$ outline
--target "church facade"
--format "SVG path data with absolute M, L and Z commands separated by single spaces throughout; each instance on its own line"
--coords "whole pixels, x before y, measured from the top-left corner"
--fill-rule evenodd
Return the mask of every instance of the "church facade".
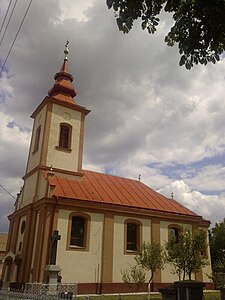
M 90 111 L 75 102 L 76 91 L 73 85 L 73 78 L 68 69 L 68 61 L 66 56 L 60 70 L 54 77 L 55 82 L 48 94 L 32 114 L 34 121 L 30 147 L 23 187 L 17 198 L 15 205 L 15 210 L 9 217 L 10 224 L 2 277 L 3 285 L 7 286 L 11 282 L 41 282 L 45 281 L 44 267 L 49 264 L 50 254 L 50 239 L 54 231 L 58 231 L 61 237 L 58 243 L 56 258 L 56 264 L 60 266 L 62 282 L 71 283 L 78 283 L 78 293 L 102 293 L 121 292 L 129 290 L 122 280 L 121 270 L 128 269 L 130 265 L 134 265 L 134 258 L 142 242 L 159 242 L 162 246 L 167 242 L 171 232 L 175 234 L 183 228 L 198 229 L 208 229 L 210 222 L 204 219 L 172 199 L 166 198 L 145 185 L 140 181 L 84 170 L 82 166 L 84 131 L 85 118 Z M 171 265 L 167 265 L 163 270 L 158 270 L 153 279 L 153 290 L 157 289 L 175 281 L 179 278 L 173 274 Z M 211 286 L 208 276 L 211 272 L 211 266 L 207 265 L 193 278 L 205 282 L 207 286 Z M 206 254 L 210 258 L 209 248 Z

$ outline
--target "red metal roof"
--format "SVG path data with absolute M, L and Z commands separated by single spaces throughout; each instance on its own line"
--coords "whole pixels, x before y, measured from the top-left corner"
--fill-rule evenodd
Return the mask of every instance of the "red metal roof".
M 77 180 L 58 176 L 50 177 L 49 180 L 50 185 L 54 186 L 53 193 L 56 197 L 74 199 L 86 201 L 124 206 L 138 208 L 167 212 L 191 216 L 197 216 L 197 215 L 173 199 L 167 198 L 155 191 L 139 181 L 106 174 L 83 170 L 84 176 Z

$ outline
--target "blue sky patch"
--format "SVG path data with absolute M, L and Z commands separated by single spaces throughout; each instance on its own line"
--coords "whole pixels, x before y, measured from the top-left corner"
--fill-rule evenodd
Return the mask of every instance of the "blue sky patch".
M 148 165 L 148 167 L 153 168 L 160 169 L 161 173 L 173 179 L 182 179 L 182 172 L 186 174 L 188 173 L 186 172 L 190 172 L 190 175 L 193 171 L 196 174 L 198 170 L 200 170 L 205 167 L 212 165 L 223 165 L 223 164 L 225 160 L 225 145 L 220 145 L 220 148 L 224 151 L 220 154 L 216 155 L 212 157 L 206 157 L 201 160 L 192 162 L 185 164 L 181 164 L 174 162 L 175 161 L 169 163 L 171 164 L 153 163 Z
M 8 128 L 13 128 L 15 127 L 20 128 L 18 129 L 22 132 L 26 132 L 30 133 L 31 131 L 31 129 L 27 127 L 23 127 L 19 126 L 14 120 L 12 121 L 10 121 L 7 125 Z
M 225 145 L 220 145 L 220 147 L 223 151 L 223 152 L 219 154 L 212 157 L 206 157 L 201 160 L 192 162 L 185 164 L 181 164 L 174 162 L 170 162 L 170 164 L 154 163 L 148 165 L 148 167 L 160 170 L 161 174 L 164 175 L 173 180 L 181 180 L 190 179 L 196 177 L 201 171 L 203 169 L 207 167 L 214 166 L 223 166 L 223 164 L 225 160 Z M 219 190 L 220 193 L 225 192 L 225 187 L 221 189 L 217 190 L 209 190 L 208 191 L 207 186 L 203 189 L 199 189 L 199 191 L 203 193 L 207 193 L 209 195 L 217 195 Z
M 9 128 L 13 128 L 15 125 L 15 123 L 16 122 L 12 121 L 8 123 L 7 126 Z

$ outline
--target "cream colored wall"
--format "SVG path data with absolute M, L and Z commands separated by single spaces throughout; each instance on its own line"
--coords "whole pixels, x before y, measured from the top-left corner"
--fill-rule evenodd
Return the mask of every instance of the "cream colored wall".
M 125 227 L 125 221 L 130 218 L 122 216 L 114 216 L 114 234 L 113 257 L 113 282 L 122 282 L 121 270 L 129 269 L 131 265 L 132 266 L 136 264 L 134 260 L 135 254 L 126 254 L 124 253 L 125 249 L 124 250 L 125 244 L 125 231 L 124 233 Z M 142 243 L 143 241 L 150 242 L 151 240 L 151 220 L 149 219 L 135 218 L 131 218 L 140 222 L 141 222 L 142 226 Z
M 24 183 L 24 189 L 23 193 L 22 206 L 24 206 L 30 203 L 32 203 L 35 195 L 36 186 L 38 174 L 37 172 L 31 176 L 26 179 Z
M 180 226 L 183 228 L 189 228 L 191 231 L 191 225 L 187 224 L 179 223 L 175 222 L 171 222 L 161 221 L 160 224 L 160 242 L 163 247 L 168 241 L 168 226 L 171 224 L 175 224 Z M 167 283 L 171 283 L 179 279 L 177 275 L 175 274 L 173 274 L 173 266 L 169 264 L 166 264 L 165 268 L 162 270 L 161 274 L 161 278 L 162 282 Z
M 37 192 L 37 199 L 35 200 L 42 199 L 44 196 L 45 198 L 46 192 L 46 188 L 47 182 L 44 176 L 40 173 L 39 180 L 39 182 Z
M 20 218 L 19 227 L 17 239 L 16 248 L 16 254 L 21 254 L 23 246 L 23 242 L 25 230 L 22 234 L 21 231 L 21 225 L 24 220 L 26 223 L 26 215 L 24 216 Z M 22 243 L 22 246 L 20 250 L 19 249 L 20 243 Z M 26 231 L 26 228 L 25 229 Z
M 70 213 L 77 211 L 72 211 L 60 209 L 58 217 L 58 228 L 61 239 L 58 243 L 57 259 L 57 263 L 62 269 L 62 281 L 64 282 L 89 283 L 100 282 L 100 274 L 98 275 L 98 269 L 100 273 L 101 268 L 102 245 L 103 229 L 104 215 L 95 213 L 86 213 L 91 217 L 90 232 L 90 238 L 89 251 L 70 250 L 66 250 L 67 240 L 68 226 L 68 222 Z
M 46 116 L 46 106 L 44 106 L 42 110 L 39 112 L 35 118 L 34 122 L 33 133 L 31 142 L 30 147 L 31 148 L 29 154 L 27 169 L 27 173 L 37 166 L 39 165 L 41 153 L 43 139 L 44 127 Z M 36 131 L 40 124 L 41 126 L 41 130 L 39 144 L 38 151 L 34 153 L 33 152 L 36 134 Z
M 46 193 L 46 180 L 42 174 L 40 174 L 39 179 L 38 181 L 38 172 L 36 172 L 26 179 L 24 183 L 24 187 L 22 192 L 20 196 L 19 197 L 18 202 L 17 209 L 19 209 L 33 202 L 33 201 L 37 201 L 42 198 L 45 197 Z M 37 193 L 35 196 L 36 186 L 38 183 Z
M 77 175 L 72 174 L 74 173 L 70 173 L 68 174 L 64 173 L 63 176 L 64 178 L 68 178 L 76 180 L 82 180 L 82 177 Z M 61 178 L 62 174 L 61 172 L 58 172 L 54 170 L 54 175 L 59 176 L 60 176 Z
M 36 254 L 35 252 L 37 241 L 37 234 L 39 225 L 40 215 L 40 210 L 39 212 L 38 210 L 37 215 L 35 226 L 35 232 L 34 241 L 32 247 L 32 255 L 30 273 L 30 282 L 34 281 L 32 279 L 33 270 L 34 266 L 35 254 Z
M 68 170 L 73 171 L 77 171 L 78 165 L 79 144 L 80 140 L 81 113 L 82 112 L 75 111 L 71 109 L 57 105 L 58 104 L 53 104 L 52 115 L 52 119 L 50 129 L 50 137 L 48 147 L 47 162 L 47 166 L 53 165 L 54 168 L 59 168 Z M 59 145 L 59 139 L 60 123 L 67 123 L 72 126 L 71 147 L 72 150 L 71 153 L 58 150 L 54 147 Z
M 16 202 L 16 209 L 14 210 L 17 210 L 21 208 L 22 207 L 23 207 L 22 203 L 23 195 L 24 191 L 23 193 L 23 188 L 22 191 L 21 191 L 19 196 L 18 197 L 17 201 Z

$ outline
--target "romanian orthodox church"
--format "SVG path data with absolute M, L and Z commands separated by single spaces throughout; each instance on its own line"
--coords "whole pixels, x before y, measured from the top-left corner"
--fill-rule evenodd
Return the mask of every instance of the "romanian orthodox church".
M 192 230 L 202 229 L 207 230 L 211 223 L 191 211 L 173 199 L 166 198 L 140 181 L 82 169 L 84 132 L 85 119 L 91 111 L 75 101 L 76 92 L 73 82 L 73 77 L 68 70 L 68 47 L 65 51 L 65 57 L 60 70 L 54 77 L 54 83 L 46 96 L 31 115 L 33 119 L 33 127 L 23 187 L 18 195 L 15 205 L 15 210 L 9 217 L 10 222 L 7 247 L 2 276 L 3 285 L 7 286 L 11 283 L 40 282 L 45 282 L 44 266 L 49 265 L 50 257 L 51 239 L 53 232 L 58 231 L 61 238 L 57 241 L 56 263 L 61 269 L 60 276 L 63 283 L 78 283 L 78 293 L 108 293 L 129 291 L 129 287 L 124 284 L 122 279 L 121 270 L 127 269 L 134 264 L 134 258 L 142 242 L 157 242 L 164 246 L 171 234 L 177 235 L 182 228 L 188 228 Z M 172 270 L 172 265 L 167 265 L 164 269 L 159 270 L 154 274 L 152 287 L 154 291 L 179 279 Z M 207 265 L 199 272 L 195 274 L 195 279 L 206 283 L 206 287 L 210 288 L 211 284 L 207 275 L 211 273 L 211 266 Z M 209 248 L 205 254 L 210 259 Z

